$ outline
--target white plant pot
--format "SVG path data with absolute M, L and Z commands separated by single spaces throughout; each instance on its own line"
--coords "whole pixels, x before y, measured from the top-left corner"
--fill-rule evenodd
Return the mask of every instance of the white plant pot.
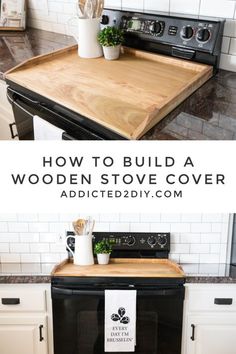
M 103 50 L 105 59 L 110 60 L 115 60 L 119 58 L 120 54 L 121 45 L 118 45 L 114 47 L 112 46 L 108 47 L 104 47 L 103 45 Z
M 109 262 L 110 254 L 97 254 L 97 256 L 98 264 L 103 265 L 107 265 Z

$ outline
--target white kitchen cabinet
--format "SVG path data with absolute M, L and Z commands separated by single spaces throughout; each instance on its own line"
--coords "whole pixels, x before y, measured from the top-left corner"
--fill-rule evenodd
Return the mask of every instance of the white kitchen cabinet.
M 186 353 L 191 354 L 235 354 L 236 346 L 236 318 L 235 313 L 228 315 L 221 314 L 213 315 L 205 315 L 203 314 L 199 316 L 193 315 L 188 316 L 187 325 L 187 344 Z
M 184 310 L 182 349 L 182 354 L 235 354 L 236 342 L 236 285 L 232 284 L 211 284 L 207 285 L 201 284 L 188 284 L 186 287 L 186 292 Z
M 14 284 L 8 285 L 2 284 L 0 287 L 0 354 L 53 354 L 52 318 L 52 314 L 50 290 L 50 284 Z
M 7 87 L 5 82 L 1 80 L 0 81 L 0 140 L 10 140 L 12 139 L 9 125 L 13 123 L 15 121 L 11 105 L 10 104 L 7 99 L 6 94 Z M 17 134 L 16 127 L 17 126 L 13 126 L 14 134 Z
M 41 316 L 39 315 L 30 317 L 20 316 L 15 317 L 4 315 L 6 316 L 0 316 L 0 354 L 48 354 L 47 345 L 47 327 L 46 316 Z

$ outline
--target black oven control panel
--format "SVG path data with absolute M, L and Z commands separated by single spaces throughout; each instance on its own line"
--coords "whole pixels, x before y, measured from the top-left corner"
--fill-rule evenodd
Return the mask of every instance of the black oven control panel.
M 169 251 L 170 245 L 170 233 L 94 233 L 95 241 L 97 242 L 101 240 L 104 240 L 108 242 L 112 245 L 113 249 L 120 250 L 162 250 Z
M 163 251 L 170 252 L 170 233 L 147 233 L 141 232 L 143 233 L 129 232 L 131 233 L 123 232 L 93 232 L 93 242 L 95 243 L 104 240 L 108 242 L 112 245 L 113 250 L 119 251 L 129 251 L 133 250 L 138 251 L 143 251 L 147 250 L 156 251 Z M 71 237 L 68 242 L 70 247 L 73 251 L 74 245 L 74 237 Z M 75 232 L 67 232 L 67 236 L 73 236 Z
M 155 13 L 144 12 L 144 13 L 122 10 L 104 9 L 101 21 L 101 27 L 112 26 L 116 26 L 123 29 L 125 37 L 125 46 L 131 47 L 152 52 L 178 57 L 185 59 L 203 62 L 210 65 L 217 66 L 218 64 L 221 48 L 225 19 L 202 18 L 202 19 L 192 17 L 192 18 L 172 16 Z

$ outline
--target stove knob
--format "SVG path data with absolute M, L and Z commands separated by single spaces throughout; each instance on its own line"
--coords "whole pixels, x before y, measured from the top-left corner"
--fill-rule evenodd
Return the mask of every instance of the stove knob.
M 150 32 L 154 34 L 158 34 L 160 33 L 162 29 L 161 24 L 157 21 L 155 22 L 153 22 L 149 27 Z
M 150 246 L 153 247 L 157 244 L 157 238 L 153 236 L 150 236 L 147 241 Z
M 134 245 L 135 245 L 136 241 L 135 237 L 131 236 L 130 235 L 127 239 L 127 245 L 131 247 Z
M 207 42 L 209 39 L 211 35 L 210 31 L 206 28 L 201 28 L 203 29 L 199 29 L 197 33 L 197 40 L 201 42 Z
M 190 26 L 185 26 L 182 28 L 181 35 L 183 39 L 191 39 L 193 37 L 194 31 L 192 27 Z
M 167 240 L 166 236 L 158 236 L 158 241 L 157 241 L 159 246 L 163 247 L 167 244 Z
M 105 15 L 103 15 L 101 20 L 101 24 L 105 25 L 109 24 L 109 16 Z

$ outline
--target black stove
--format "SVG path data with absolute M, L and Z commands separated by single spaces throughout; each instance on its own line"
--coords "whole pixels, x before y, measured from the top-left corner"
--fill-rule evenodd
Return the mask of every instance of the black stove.
M 66 354 L 70 353 L 83 354 L 105 354 L 104 339 L 105 290 L 115 291 L 120 290 L 126 291 L 137 290 L 137 313 L 135 354 L 181 354 L 183 306 L 185 290 L 183 285 L 185 281 L 183 277 L 171 278 L 167 277 L 159 278 L 149 277 L 109 276 L 109 272 L 103 276 L 86 276 L 86 268 L 83 272 L 83 267 L 79 267 L 79 276 L 54 276 L 51 282 L 52 288 L 54 342 L 54 354 Z M 113 246 L 112 256 L 118 258 L 133 258 L 137 258 L 137 269 L 139 263 L 138 258 L 150 258 L 150 263 L 155 258 L 163 258 L 167 261 L 170 249 L 170 233 L 99 232 L 94 232 L 94 242 L 108 240 Z M 106 267 L 109 271 L 109 266 L 101 266 L 97 265 L 94 267 Z M 72 232 L 67 232 L 67 236 L 75 234 Z M 72 237 L 69 247 L 73 247 Z

